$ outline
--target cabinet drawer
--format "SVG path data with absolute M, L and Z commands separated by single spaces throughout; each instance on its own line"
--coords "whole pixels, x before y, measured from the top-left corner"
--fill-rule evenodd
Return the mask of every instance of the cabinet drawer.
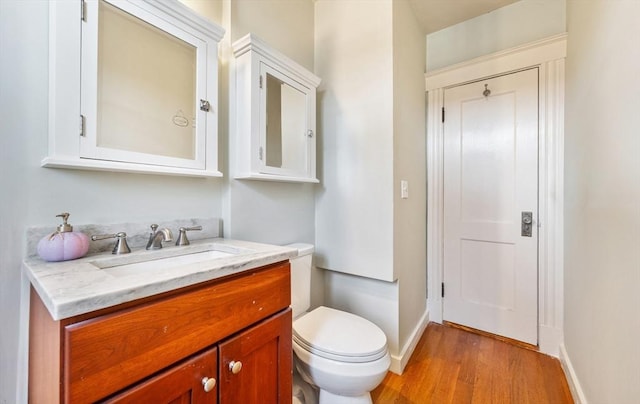
M 167 370 L 152 378 L 121 393 L 116 396 L 104 401 L 104 404 L 127 404 L 150 403 L 158 404 L 169 403 L 204 403 L 215 404 L 217 400 L 217 348 L 210 349 Z M 203 381 L 206 377 L 214 386 L 208 391 L 204 388 Z
M 277 264 L 234 278 L 217 282 L 180 294 L 170 296 L 138 306 L 66 326 L 64 330 L 64 401 L 75 403 L 92 402 L 111 394 L 211 345 L 217 341 L 289 306 L 290 294 L 289 262 Z

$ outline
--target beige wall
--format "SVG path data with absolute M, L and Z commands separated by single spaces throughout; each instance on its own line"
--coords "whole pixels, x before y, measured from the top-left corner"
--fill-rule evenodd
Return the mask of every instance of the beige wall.
M 467 60 L 561 33 L 566 32 L 565 17 L 565 0 L 521 0 L 491 12 L 431 34 L 427 35 L 427 70 L 430 71 Z
M 640 35 L 640 2 L 633 0 L 567 0 L 567 10 L 569 39 L 566 75 L 565 196 L 565 347 L 587 401 L 591 403 L 637 403 L 640 396 L 640 166 L 640 114 L 640 78 L 637 73 L 640 54 L 637 39 Z
M 224 27 L 223 14 L 223 3 L 229 0 L 178 0 L 189 7 L 201 15 L 218 24 Z
M 314 40 L 314 0 L 232 0 L 230 9 L 231 25 L 229 37 L 232 42 L 251 32 L 255 34 L 276 49 L 313 72 L 314 62 L 313 44 Z
M 394 216 L 393 245 L 394 265 L 399 281 L 399 340 L 401 349 L 406 344 L 426 311 L 426 167 L 425 94 L 424 89 L 425 55 L 424 36 L 407 0 L 395 0 L 393 4 L 393 102 L 394 146 L 393 172 L 394 179 L 393 192 Z M 409 181 L 409 199 L 400 199 L 400 185 L 401 180 Z

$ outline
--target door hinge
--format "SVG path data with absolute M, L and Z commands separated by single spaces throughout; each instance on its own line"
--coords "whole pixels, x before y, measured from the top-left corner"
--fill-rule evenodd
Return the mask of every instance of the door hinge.
M 442 121 L 444 124 L 445 120 L 445 109 L 443 106 L 441 111 L 442 111 L 441 117 L 442 115 Z
M 85 124 L 86 120 L 84 115 L 81 114 L 80 117 L 80 128 L 79 126 L 80 132 L 80 136 L 84 137 L 85 135 Z
M 445 294 L 445 286 L 443 281 L 441 284 L 441 297 L 444 298 Z
M 262 89 L 263 87 L 263 78 L 260 74 L 259 79 L 259 88 Z
M 261 146 L 259 149 L 259 159 L 262 160 L 263 160 L 263 149 Z
M 81 20 L 85 22 L 87 21 L 87 11 L 86 2 L 87 1 L 83 0 L 81 2 Z

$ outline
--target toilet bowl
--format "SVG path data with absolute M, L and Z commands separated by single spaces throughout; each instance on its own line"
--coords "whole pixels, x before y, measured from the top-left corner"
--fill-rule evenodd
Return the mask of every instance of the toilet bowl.
M 312 246 L 304 244 L 289 245 L 299 250 L 299 256 L 291 260 L 292 305 L 294 318 L 293 327 L 293 347 L 295 368 L 303 380 L 298 379 L 295 383 L 308 383 L 319 390 L 319 404 L 372 404 L 370 392 L 383 380 L 390 366 L 390 358 L 387 348 L 387 339 L 383 331 L 373 323 L 356 315 L 327 307 L 321 306 L 309 312 L 305 312 L 310 306 L 310 279 Z
M 309 383 L 303 380 L 298 370 L 294 366 L 293 375 L 293 391 L 292 404 L 318 404 L 318 393 L 315 387 Z
M 387 349 L 386 336 L 375 324 L 352 314 L 321 306 L 294 321 L 293 330 L 293 341 L 294 359 L 297 369 L 304 378 L 320 389 L 319 404 L 339 404 L 343 403 L 358 404 L 371 404 L 370 392 L 384 379 L 390 365 L 390 357 Z

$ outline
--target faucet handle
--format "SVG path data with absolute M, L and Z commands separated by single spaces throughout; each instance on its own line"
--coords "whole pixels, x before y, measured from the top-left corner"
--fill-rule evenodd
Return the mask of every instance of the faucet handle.
M 150 226 L 153 234 L 154 233 L 157 231 L 158 228 L 158 225 L 156 224 L 151 224 Z
M 116 238 L 116 243 L 112 251 L 112 254 L 124 254 L 132 252 L 127 243 L 126 239 L 127 235 L 123 232 L 113 234 L 97 235 L 91 235 L 91 240 L 94 241 Z
M 186 232 L 189 231 L 198 230 L 202 230 L 202 226 L 200 225 L 196 225 L 198 226 L 188 227 L 180 227 L 179 230 L 179 235 L 175 245 L 178 246 L 182 246 L 189 245 L 190 243 L 187 237 Z

